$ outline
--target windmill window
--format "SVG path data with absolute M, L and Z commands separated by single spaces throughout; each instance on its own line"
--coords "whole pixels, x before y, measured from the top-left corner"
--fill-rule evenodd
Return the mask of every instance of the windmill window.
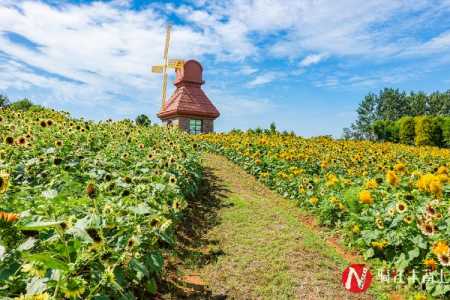
M 197 134 L 202 133 L 202 120 L 198 120 L 193 119 L 189 120 L 189 132 L 193 134 Z

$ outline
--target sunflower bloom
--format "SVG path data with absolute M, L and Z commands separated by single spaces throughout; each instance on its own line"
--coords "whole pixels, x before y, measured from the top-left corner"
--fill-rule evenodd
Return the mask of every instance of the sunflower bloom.
M 3 220 L 4 222 L 11 223 L 15 222 L 19 219 L 19 215 L 14 213 L 4 212 L 0 211 L 0 220 Z
M 367 189 L 376 189 L 378 186 L 378 184 L 376 180 L 375 179 L 371 179 L 367 181 L 366 186 Z
M 423 264 L 432 271 L 436 270 L 437 264 L 437 263 L 433 258 L 429 258 L 424 260 Z
M 10 175 L 7 173 L 0 173 L 0 194 L 5 193 L 7 189 L 8 188 Z
M 19 300 L 48 300 L 50 299 L 50 295 L 47 293 L 41 293 L 43 294 L 27 295 L 22 295 L 19 297 L 14 299 Z
M 449 172 L 447 167 L 446 166 L 443 166 L 439 167 L 436 173 L 438 175 L 449 175 Z
M 398 185 L 400 181 L 398 177 L 394 171 L 388 171 L 386 175 L 386 180 L 389 184 L 393 186 L 397 186 Z
M 359 193 L 359 199 L 361 203 L 366 204 L 371 204 L 373 203 L 373 199 L 371 194 L 368 190 L 364 190 Z
M 314 206 L 319 202 L 319 199 L 316 197 L 311 197 L 309 200 L 310 204 Z
M 437 256 L 449 253 L 450 248 L 449 247 L 447 243 L 448 242 L 442 241 L 438 241 L 437 243 L 433 245 L 432 250 L 433 254 L 434 254 Z
M 438 255 L 438 259 L 441 265 L 446 267 L 449 266 L 450 266 L 450 257 L 449 253 L 445 253 L 445 254 Z
M 394 168 L 396 170 L 394 171 L 402 172 L 406 170 L 406 166 L 402 163 L 397 163 Z
M 382 241 L 373 241 L 371 244 L 372 247 L 380 250 L 383 250 L 388 243 L 388 242 L 384 240 Z
M 433 180 L 429 185 L 430 192 L 437 196 L 442 195 L 442 185 L 440 180 Z
M 85 281 L 79 278 L 72 278 L 67 281 L 63 289 L 64 295 L 65 297 L 70 298 L 79 298 L 85 291 Z
M 408 207 L 406 203 L 402 201 L 399 201 L 396 206 L 396 209 L 398 213 L 405 213 L 403 212 L 407 211 Z
M 432 236 L 436 231 L 436 227 L 432 222 L 428 221 L 420 225 L 420 228 L 423 234 L 427 236 Z

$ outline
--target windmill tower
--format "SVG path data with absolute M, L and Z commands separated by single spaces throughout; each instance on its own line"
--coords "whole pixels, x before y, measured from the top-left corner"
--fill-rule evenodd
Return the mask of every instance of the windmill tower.
M 173 60 L 168 58 L 168 54 L 170 39 L 171 28 L 169 25 L 167 28 L 163 65 L 152 66 L 153 73 L 163 73 L 162 100 L 161 110 L 157 115 L 165 125 L 176 126 L 192 134 L 214 132 L 214 120 L 221 114 L 200 87 L 205 83 L 202 78 L 203 68 L 199 62 L 195 60 L 189 60 L 185 62 L 177 59 Z M 174 83 L 176 90 L 166 104 L 167 78 L 167 68 L 175 68 L 176 76 Z

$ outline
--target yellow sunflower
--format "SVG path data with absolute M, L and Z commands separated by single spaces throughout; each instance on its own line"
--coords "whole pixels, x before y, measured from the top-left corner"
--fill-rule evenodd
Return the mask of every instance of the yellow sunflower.
M 359 194 L 359 199 L 361 203 L 366 204 L 372 204 L 373 202 L 373 198 L 371 194 L 368 190 L 362 190 Z
M 7 173 L 3 172 L 1 173 L 0 174 L 0 194 L 5 193 L 7 190 L 9 185 L 9 181 L 10 175 Z

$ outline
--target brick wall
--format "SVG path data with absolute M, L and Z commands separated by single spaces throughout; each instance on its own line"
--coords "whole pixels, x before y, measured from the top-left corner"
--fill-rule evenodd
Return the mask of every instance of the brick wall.
M 169 123 L 169 121 L 172 126 L 177 126 L 184 130 L 184 131 L 189 132 L 189 120 L 192 119 L 202 120 L 202 132 L 204 133 L 213 132 L 214 130 L 214 120 L 212 119 L 207 119 L 199 117 L 191 116 L 193 117 L 183 117 L 179 116 L 181 117 L 176 117 L 164 120 L 163 119 L 163 124 L 167 126 Z

